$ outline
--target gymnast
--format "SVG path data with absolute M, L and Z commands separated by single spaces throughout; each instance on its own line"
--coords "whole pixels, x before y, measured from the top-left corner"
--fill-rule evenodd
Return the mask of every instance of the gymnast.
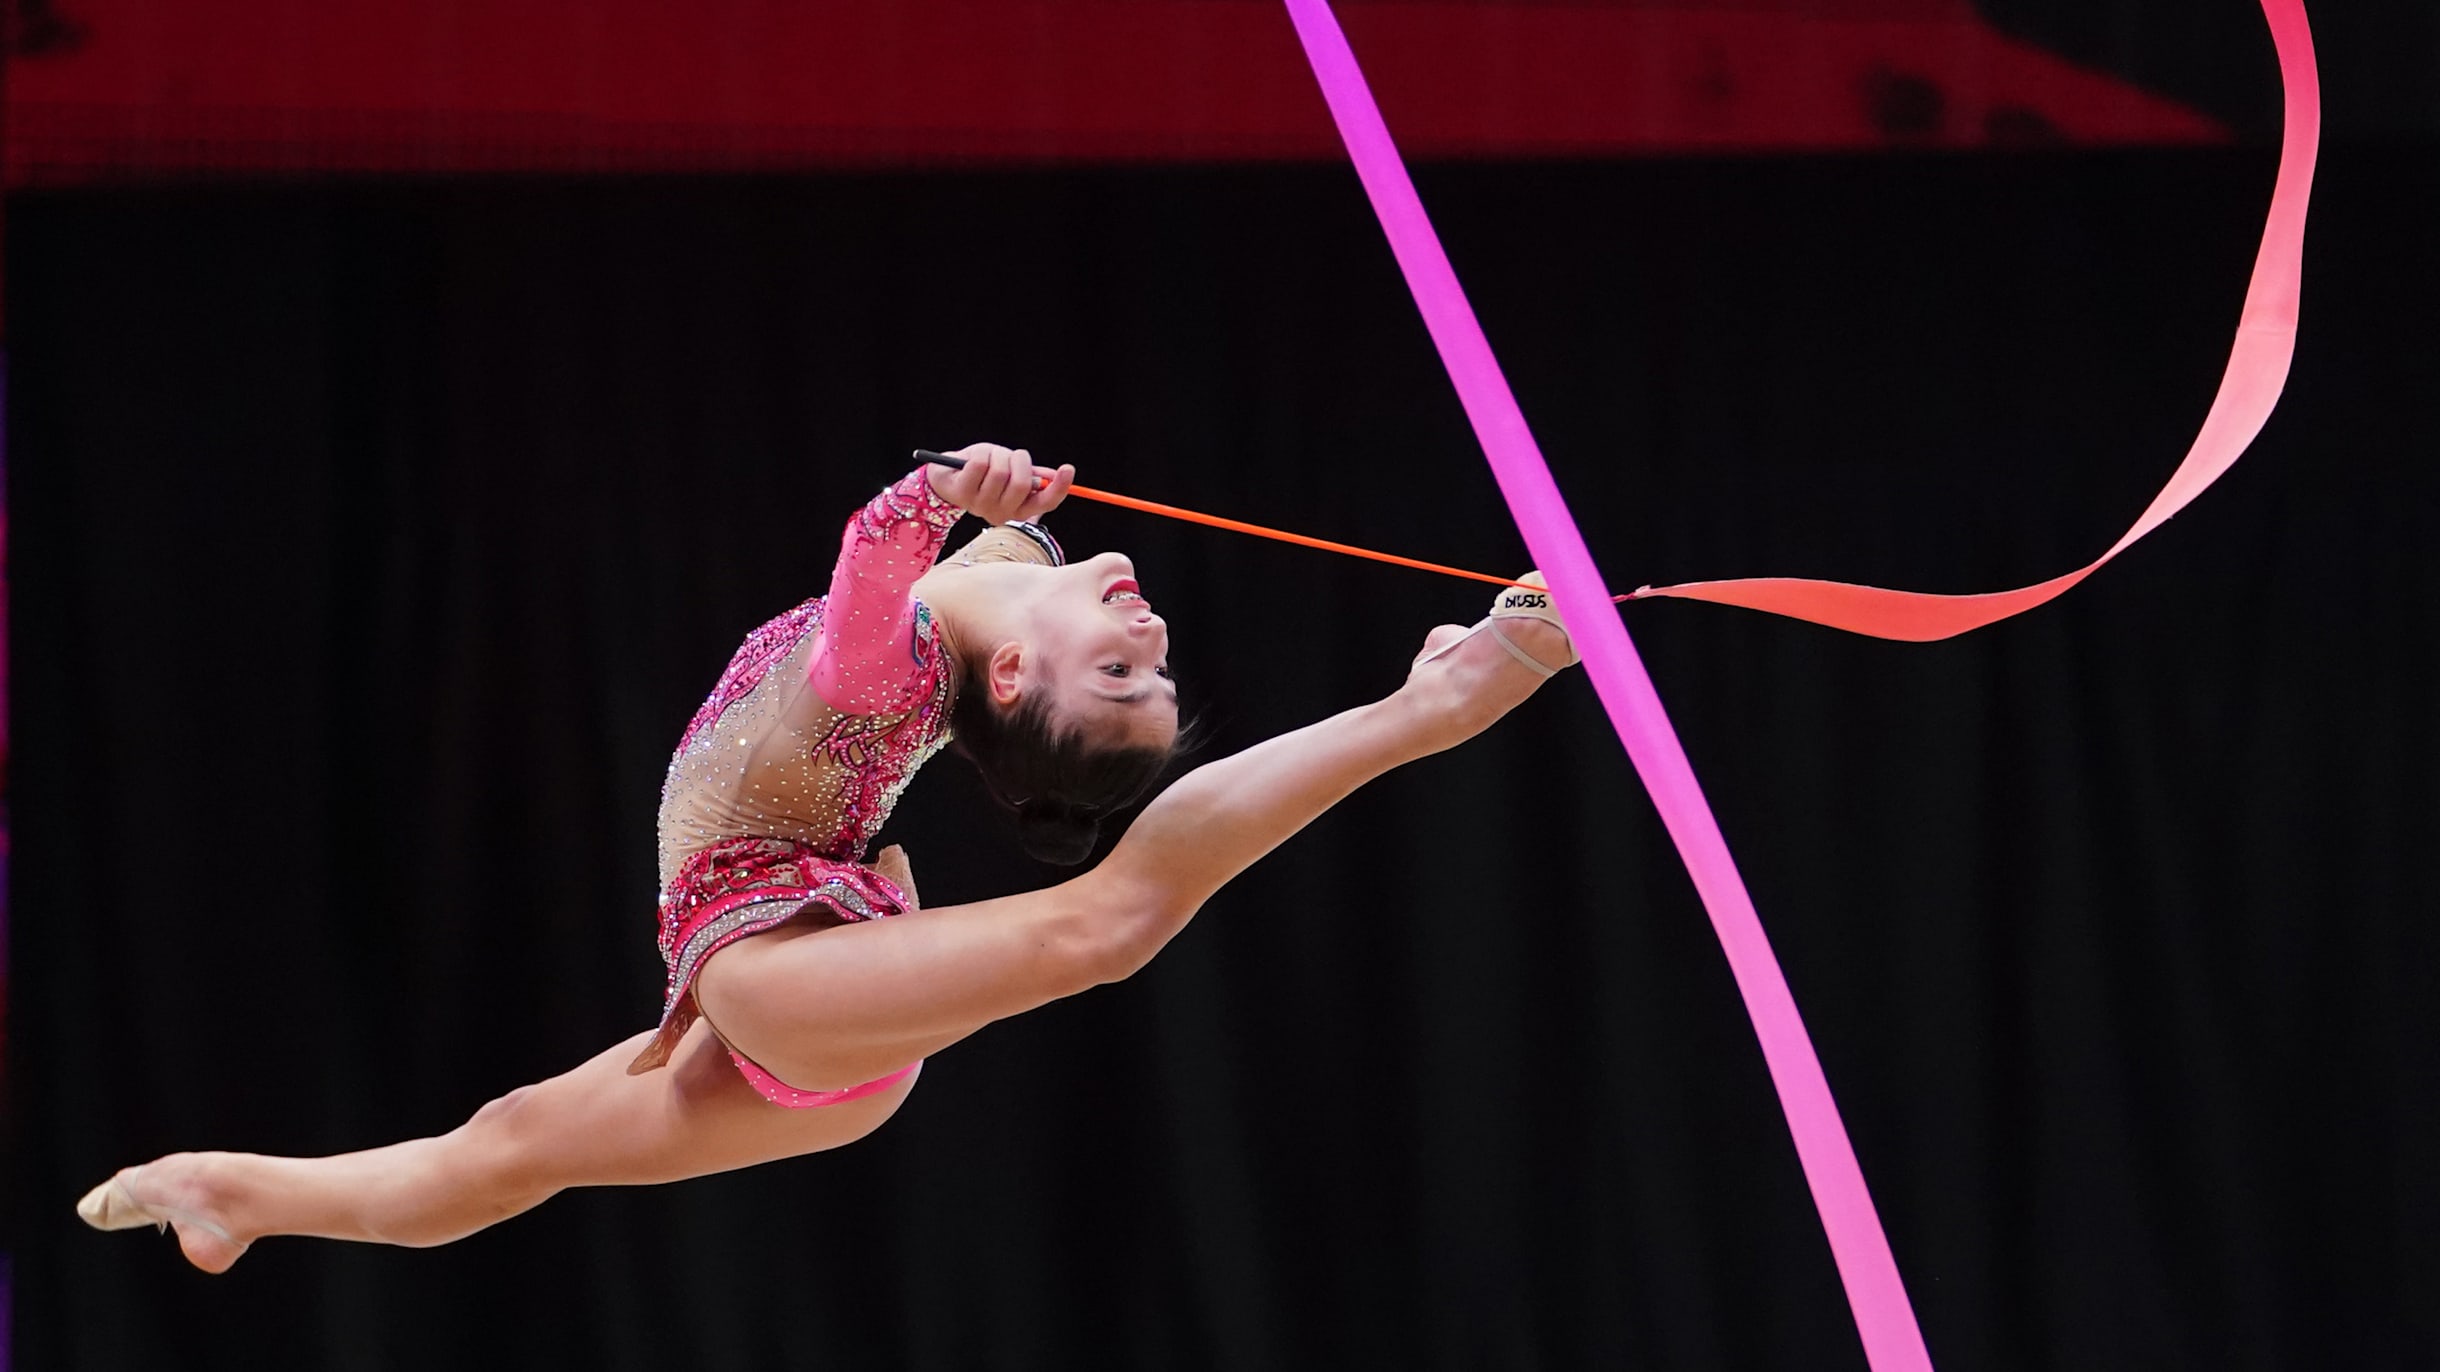
M 1135 973 L 1229 880 L 1370 779 L 1477 735 L 1576 656 L 1542 595 L 1509 589 L 1475 630 L 1437 627 L 1395 693 L 1190 771 L 1156 797 L 1100 864 L 1044 890 L 921 912 L 902 850 L 862 859 L 910 776 L 944 745 L 968 757 L 1034 857 L 1075 866 L 1091 854 L 1100 825 L 1142 796 L 1175 757 L 1179 720 L 1165 627 L 1118 553 L 1071 563 L 1036 521 L 1065 498 L 1074 470 L 1038 471 L 1025 451 L 978 444 L 912 472 L 869 502 L 848 526 L 829 590 L 750 634 L 683 735 L 666 776 L 659 819 L 659 948 L 669 973 L 660 1024 L 560 1076 L 507 1093 L 446 1134 L 323 1159 L 184 1152 L 120 1171 L 78 1203 L 94 1228 L 174 1227 L 186 1258 L 204 1271 L 225 1272 L 259 1237 L 301 1235 L 422 1247 L 450 1242 L 529 1209 L 565 1188 L 671 1182 L 838 1147 L 879 1128 L 913 1089 L 923 1059 L 996 1021 Z M 961 513 L 992 525 L 947 560 L 935 560 Z

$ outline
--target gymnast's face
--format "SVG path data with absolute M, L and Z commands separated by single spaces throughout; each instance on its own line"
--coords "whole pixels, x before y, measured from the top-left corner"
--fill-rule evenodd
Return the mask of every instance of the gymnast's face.
M 1168 670 L 1169 630 L 1138 587 L 1133 566 L 1122 554 L 1106 553 L 1062 567 L 1034 569 L 1018 622 L 1020 654 L 1012 685 L 1017 693 L 1048 690 L 1055 714 L 1107 743 L 1167 748 L 1178 735 L 1178 695 Z

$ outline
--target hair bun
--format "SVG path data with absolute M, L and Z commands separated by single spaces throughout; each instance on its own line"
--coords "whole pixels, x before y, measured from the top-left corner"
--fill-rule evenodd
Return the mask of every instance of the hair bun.
M 1034 800 L 1017 807 L 1017 825 L 1020 843 L 1028 855 L 1043 862 L 1066 866 L 1081 864 L 1089 858 L 1098 839 L 1099 819 L 1086 812 L 1056 801 Z

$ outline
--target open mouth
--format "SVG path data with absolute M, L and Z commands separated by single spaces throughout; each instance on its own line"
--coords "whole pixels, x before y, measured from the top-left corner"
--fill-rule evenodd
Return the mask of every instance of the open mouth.
M 1102 603 L 1109 604 L 1147 603 L 1141 592 L 1137 582 L 1132 579 L 1121 579 L 1111 585 L 1102 598 Z

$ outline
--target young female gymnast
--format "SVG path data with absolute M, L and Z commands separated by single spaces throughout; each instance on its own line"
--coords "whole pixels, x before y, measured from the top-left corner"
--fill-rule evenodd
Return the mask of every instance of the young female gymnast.
M 258 1237 L 295 1234 L 425 1247 L 448 1242 L 531 1208 L 564 1188 L 670 1182 L 837 1147 L 881 1126 L 911 1091 L 923 1058 L 993 1022 L 1136 972 L 1230 879 L 1370 779 L 1478 734 L 1575 656 L 1540 596 L 1506 591 L 1477 630 L 1441 625 L 1394 694 L 1191 771 L 1154 800 L 1100 865 L 1045 890 L 920 913 L 898 849 L 865 866 L 864 853 L 914 769 L 955 736 L 1037 855 L 1074 865 L 1090 852 L 1098 822 L 1137 798 L 1169 761 L 1178 730 L 1165 627 L 1116 553 L 1071 564 L 1030 520 L 1061 503 L 1074 474 L 1064 465 L 1042 485 L 1025 452 L 983 444 L 962 450 L 963 469 L 921 468 L 875 497 L 849 526 L 829 591 L 751 634 L 683 736 L 667 774 L 660 817 L 660 948 L 670 972 L 661 1024 L 561 1076 L 508 1093 L 445 1135 L 311 1160 L 232 1153 L 180 1153 L 122 1171 L 79 1202 L 82 1218 L 100 1229 L 175 1226 L 185 1256 L 204 1271 L 226 1271 Z M 933 562 L 961 511 L 994 525 L 947 562 Z

